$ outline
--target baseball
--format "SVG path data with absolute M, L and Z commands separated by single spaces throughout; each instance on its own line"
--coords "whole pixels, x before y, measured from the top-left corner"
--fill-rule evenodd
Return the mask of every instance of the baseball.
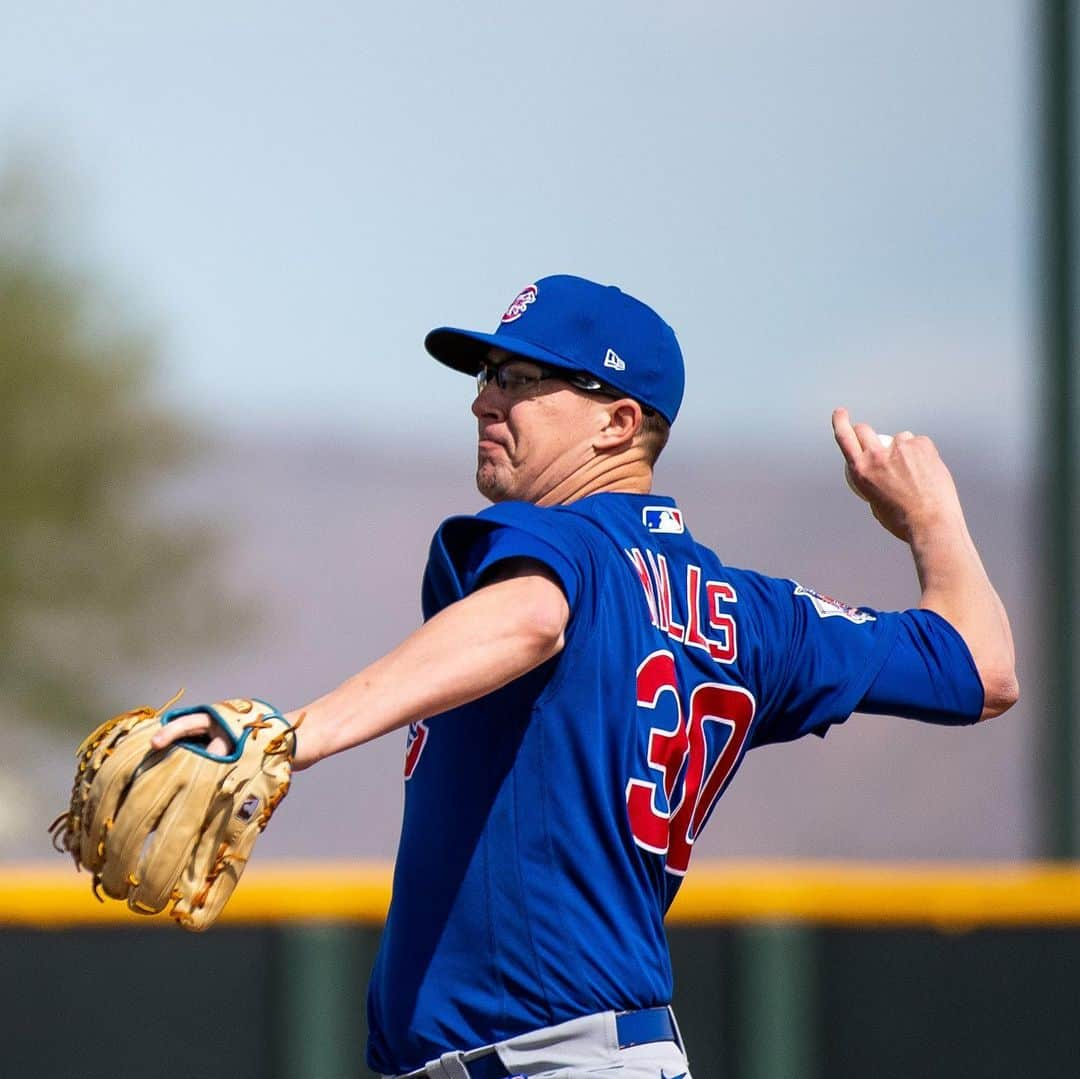
M 864 501 L 868 501 L 865 495 L 856 488 L 849 464 L 845 461 L 844 469 L 844 473 L 847 484 L 854 494 Z M 878 437 L 881 443 L 884 448 L 889 448 L 894 441 L 893 436 L 879 432 Z

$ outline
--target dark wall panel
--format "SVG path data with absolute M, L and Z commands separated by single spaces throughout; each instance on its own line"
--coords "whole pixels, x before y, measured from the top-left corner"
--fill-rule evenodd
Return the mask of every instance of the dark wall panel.
M 820 934 L 822 1029 L 822 1074 L 834 1079 L 874 1076 L 878 1079 L 1015 1079 L 1019 1076 L 1053 1079 L 1080 1074 L 1080 931 L 1031 930 L 964 932 L 826 930 Z
M 329 932 L 296 926 L 284 931 L 216 929 L 202 937 L 152 928 L 54 932 L 0 931 L 0 1035 L 3 1039 L 2 1075 L 60 1079 L 361 1079 L 364 984 L 379 934 L 359 927 Z M 958 934 L 923 931 L 821 929 L 812 933 L 812 962 L 802 970 L 813 1030 L 802 1074 L 775 1079 L 866 1079 L 1006 1079 L 1077 1075 L 1080 1056 L 1080 930 L 1001 930 Z M 745 1033 L 754 1030 L 741 929 L 676 927 L 669 932 L 676 977 L 675 1002 L 695 1079 L 746 1079 L 763 1073 Z M 309 1038 L 321 1028 L 325 1045 L 338 1045 L 338 1053 L 319 1053 Z M 754 992 L 765 1001 L 770 990 L 758 973 Z M 315 1076 L 312 1066 L 334 1072 Z
M 273 990 L 268 964 L 270 930 L 230 931 L 197 936 L 157 929 L 0 933 L 0 1025 L 3 1035 L 3 1075 L 49 1079 L 263 1079 L 272 1074 L 273 1045 L 266 1022 Z

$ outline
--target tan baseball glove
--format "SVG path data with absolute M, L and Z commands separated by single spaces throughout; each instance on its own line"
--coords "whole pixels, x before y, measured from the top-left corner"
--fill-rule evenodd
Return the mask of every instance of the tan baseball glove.
M 75 753 L 79 760 L 70 806 L 50 827 L 55 847 L 71 852 L 77 865 L 93 872 L 92 892 L 127 901 L 132 912 L 157 915 L 172 903 L 170 914 L 186 929 L 201 930 L 212 924 L 233 892 L 256 840 L 289 788 L 296 731 L 275 708 L 259 700 L 233 699 L 212 705 L 170 709 L 176 698 L 160 710 L 145 707 L 118 715 L 93 731 Z M 221 755 L 209 752 L 205 741 L 182 740 L 156 752 L 149 741 L 162 725 L 179 717 L 204 712 L 211 715 L 231 744 L 231 752 Z

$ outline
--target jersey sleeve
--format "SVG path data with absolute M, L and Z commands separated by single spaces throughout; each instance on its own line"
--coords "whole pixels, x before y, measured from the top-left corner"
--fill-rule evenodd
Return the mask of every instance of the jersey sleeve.
M 918 609 L 900 612 L 896 640 L 886 659 L 857 708 L 860 712 L 893 715 L 944 725 L 971 724 L 980 718 L 984 703 L 984 687 L 966 643 L 954 627 L 936 612 Z
M 500 563 L 512 559 L 527 558 L 543 564 L 555 574 L 573 611 L 582 584 L 581 567 L 584 561 L 578 548 L 581 542 L 571 521 L 550 511 L 525 503 L 501 503 L 470 517 L 452 517 L 442 524 L 433 539 L 424 584 L 423 602 L 425 618 L 476 589 L 488 572 Z
M 864 698 L 893 648 L 898 632 L 898 614 L 865 607 L 852 607 L 791 581 L 753 575 L 750 584 L 757 594 L 754 606 L 758 650 L 753 666 L 762 715 L 751 739 L 754 746 L 794 740 L 811 732 L 823 736 L 831 725 L 845 721 Z
M 832 724 L 843 722 L 854 711 L 893 715 L 941 724 L 970 724 L 981 716 L 984 688 L 963 637 L 943 618 L 930 610 L 892 612 L 852 607 L 790 581 L 758 578 L 757 630 L 763 643 L 756 669 L 764 702 L 762 720 L 753 736 L 753 746 L 788 741 L 812 732 L 823 736 Z

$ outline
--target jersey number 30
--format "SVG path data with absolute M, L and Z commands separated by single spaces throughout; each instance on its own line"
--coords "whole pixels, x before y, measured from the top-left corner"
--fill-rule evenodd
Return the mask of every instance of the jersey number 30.
M 747 690 L 731 685 L 707 682 L 696 685 L 687 701 L 679 689 L 673 653 L 663 650 L 652 653 L 637 671 L 637 707 L 655 711 L 666 693 L 673 697 L 677 719 L 673 729 L 650 728 L 647 763 L 662 777 L 659 790 L 656 782 L 633 779 L 628 782 L 626 794 L 631 831 L 638 846 L 666 857 L 666 871 L 681 876 L 686 872 L 694 842 L 741 757 L 755 712 L 755 700 Z

